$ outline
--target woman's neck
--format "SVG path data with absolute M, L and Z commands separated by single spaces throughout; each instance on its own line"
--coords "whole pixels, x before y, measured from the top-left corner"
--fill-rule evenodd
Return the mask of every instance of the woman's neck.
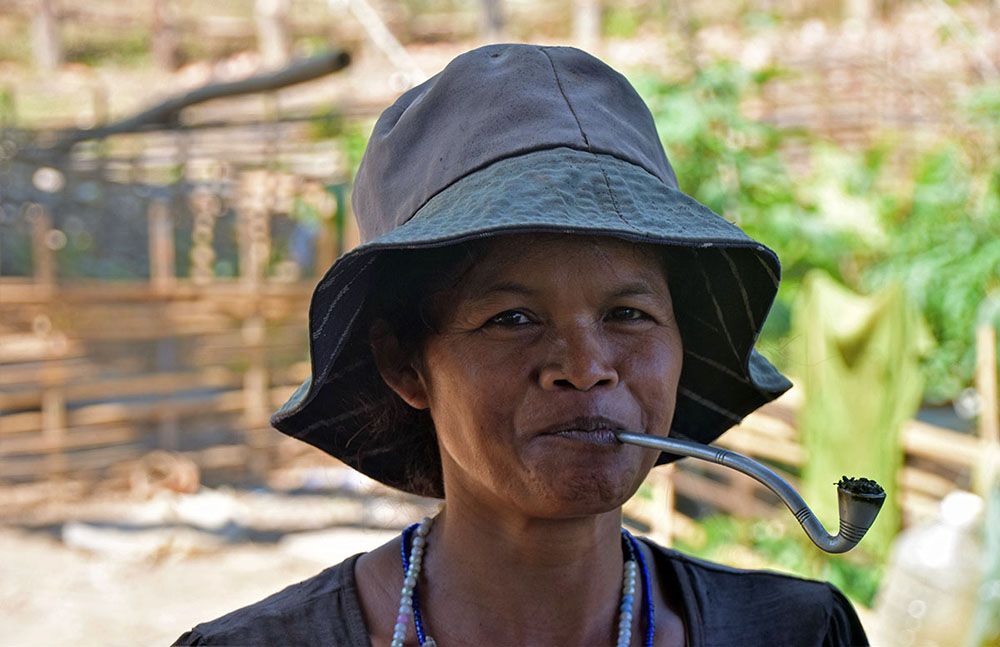
M 464 504 L 461 500 L 451 499 L 435 522 L 428 541 L 420 586 L 420 602 L 428 633 L 444 644 L 479 642 L 493 644 L 612 644 L 617 628 L 623 569 L 620 529 L 621 509 L 590 516 L 563 520 L 535 519 Z

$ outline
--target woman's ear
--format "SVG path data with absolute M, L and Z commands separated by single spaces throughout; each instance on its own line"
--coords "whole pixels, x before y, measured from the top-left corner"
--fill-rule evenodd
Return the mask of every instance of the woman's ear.
M 380 318 L 374 320 L 369 329 L 369 342 L 379 373 L 388 386 L 395 392 L 410 406 L 416 409 L 426 409 L 430 406 L 423 378 L 413 365 L 412 358 L 405 355 L 398 339 L 388 322 Z

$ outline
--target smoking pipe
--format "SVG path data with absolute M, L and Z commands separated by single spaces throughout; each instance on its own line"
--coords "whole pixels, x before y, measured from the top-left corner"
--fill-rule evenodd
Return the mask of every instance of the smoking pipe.
M 663 451 L 672 454 L 711 461 L 734 469 L 753 478 L 771 490 L 782 500 L 802 526 L 807 535 L 819 548 L 829 553 L 841 553 L 849 551 L 860 541 L 874 521 L 885 500 L 885 492 L 876 482 L 869 479 L 843 477 L 838 484 L 840 526 L 837 536 L 830 535 L 796 490 L 780 476 L 762 464 L 738 453 L 712 446 L 689 441 L 625 432 L 616 432 L 616 437 L 620 442 Z

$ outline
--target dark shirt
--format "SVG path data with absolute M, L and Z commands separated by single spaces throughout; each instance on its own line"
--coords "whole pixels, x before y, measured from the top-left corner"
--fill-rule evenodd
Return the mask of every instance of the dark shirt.
M 646 541 L 654 551 L 656 572 L 672 596 L 679 596 L 678 609 L 685 626 L 688 647 L 760 646 L 833 647 L 868 645 L 865 633 L 851 605 L 841 593 L 830 584 L 771 572 L 736 569 L 693 558 Z M 354 568 L 358 554 L 306 580 L 291 586 L 256 603 L 197 626 L 180 636 L 174 645 L 338 645 L 367 647 L 371 645 L 358 597 Z

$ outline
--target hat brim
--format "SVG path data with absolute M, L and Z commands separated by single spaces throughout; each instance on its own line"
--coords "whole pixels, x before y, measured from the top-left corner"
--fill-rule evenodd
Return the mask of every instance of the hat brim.
M 368 344 L 367 327 L 359 319 L 373 286 L 381 251 L 437 247 L 495 235 L 535 232 L 612 236 L 631 241 L 662 245 L 671 250 L 671 290 L 680 285 L 683 295 L 674 295 L 685 353 L 671 435 L 704 443 L 711 442 L 743 417 L 787 390 L 792 384 L 753 348 L 777 292 L 781 268 L 775 253 L 705 206 L 637 166 L 610 155 L 559 147 L 505 158 L 460 179 L 431 198 L 406 223 L 340 257 L 314 290 L 310 308 L 310 347 L 312 374 L 271 418 L 272 425 L 284 433 L 309 443 L 384 484 L 425 496 L 441 496 L 441 487 L 414 491 L 404 472 L 405 458 L 384 447 L 375 447 L 365 433 L 375 412 L 357 396 L 357 388 L 379 377 Z M 657 464 L 673 461 L 678 457 L 663 454 Z

